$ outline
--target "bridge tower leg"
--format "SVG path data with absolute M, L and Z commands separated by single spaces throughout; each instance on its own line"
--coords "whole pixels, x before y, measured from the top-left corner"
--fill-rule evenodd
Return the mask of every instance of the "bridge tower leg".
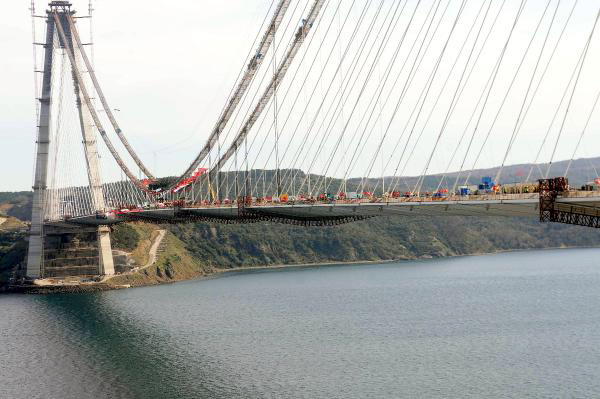
M 52 96 L 51 87 L 51 76 L 53 60 L 53 47 L 55 32 L 59 29 L 64 33 L 66 44 L 58 34 L 60 46 L 72 52 L 75 62 L 71 65 L 78 112 L 83 141 L 83 147 L 92 199 L 95 210 L 101 212 L 105 211 L 105 204 L 101 181 L 95 131 L 90 111 L 81 96 L 77 75 L 82 70 L 81 57 L 76 52 L 67 15 L 72 14 L 69 2 L 50 2 L 50 11 L 48 11 L 43 78 L 38 139 L 32 219 L 30 234 L 27 270 L 27 277 L 36 278 L 43 276 L 44 246 L 43 221 L 46 208 L 51 205 L 46 203 L 45 193 L 47 182 L 48 155 L 50 147 L 49 136 L 51 101 Z M 110 228 L 106 226 L 99 226 L 97 232 L 99 257 L 98 274 L 105 275 L 114 275 L 114 266 L 110 237 Z M 56 26 L 53 12 L 59 13 L 60 28 Z
M 30 278 L 38 278 L 42 275 L 44 254 L 43 247 L 43 222 L 45 210 L 45 197 L 47 185 L 47 178 L 48 160 L 50 144 L 49 140 L 51 112 L 52 82 L 53 48 L 53 42 L 55 31 L 54 20 L 48 16 L 46 30 L 46 41 L 44 55 L 44 66 L 40 104 L 40 110 L 37 137 L 37 149 L 35 167 L 35 177 L 33 189 L 32 217 L 29 238 L 29 247 L 27 261 L 26 275 Z
M 66 21 L 61 25 L 69 43 L 67 47 L 73 50 L 73 58 L 76 62 L 72 67 L 73 80 L 81 129 L 89 183 L 91 191 L 94 208 L 97 212 L 104 212 L 106 208 L 105 203 L 101 180 L 99 164 L 99 156 L 97 148 L 97 142 L 91 114 L 85 101 L 83 101 L 76 74 L 83 70 L 82 60 L 75 51 L 75 48 L 68 22 Z M 114 261 L 113 261 L 109 227 L 102 225 L 98 227 L 98 245 L 99 257 L 98 274 L 103 275 L 114 275 Z

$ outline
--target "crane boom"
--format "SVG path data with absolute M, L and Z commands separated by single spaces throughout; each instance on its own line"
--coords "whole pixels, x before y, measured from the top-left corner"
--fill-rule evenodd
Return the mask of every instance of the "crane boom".
M 293 41 L 285 57 L 278 67 L 271 81 L 256 106 L 252 113 L 248 118 L 238 133 L 228 150 L 224 153 L 215 166 L 209 172 L 212 176 L 219 171 L 241 145 L 249 132 L 264 110 L 269 101 L 272 97 L 275 89 L 283 79 L 300 48 L 318 16 L 326 0 L 315 0 L 307 17 L 303 20 L 303 24 L 299 28 Z

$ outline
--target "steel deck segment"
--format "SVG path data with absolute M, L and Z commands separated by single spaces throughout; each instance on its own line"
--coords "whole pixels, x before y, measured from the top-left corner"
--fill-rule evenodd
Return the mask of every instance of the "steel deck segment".
M 249 205 L 246 209 L 258 215 L 287 218 L 313 218 L 371 216 L 467 216 L 490 217 L 534 217 L 539 215 L 539 200 L 535 198 L 526 199 L 478 200 L 420 201 L 385 202 L 334 204 L 301 204 L 279 205 Z M 127 221 L 140 219 L 157 222 L 165 222 L 182 221 L 188 218 L 196 218 L 232 219 L 239 218 L 238 207 L 234 204 L 229 206 L 216 206 L 150 209 L 127 213 L 108 219 L 101 219 L 93 215 L 79 217 L 61 221 L 45 222 L 47 226 L 63 227 L 77 225 L 85 225 L 92 226 L 104 224 L 115 224 Z M 557 198 L 557 205 L 568 206 L 578 206 L 600 210 L 600 197 L 592 197 L 580 198 Z
M 309 204 L 266 206 L 252 206 L 247 208 L 260 210 L 264 212 L 283 214 L 309 214 L 313 216 L 319 215 L 344 214 L 350 215 L 355 214 L 361 214 L 370 215 L 399 213 L 413 215 L 421 214 L 442 216 L 447 215 L 458 215 L 462 216 L 470 214 L 476 215 L 519 216 L 537 216 L 537 199 L 521 199 L 519 200 L 492 200 L 478 201 L 474 200 L 458 201 L 394 202 L 374 203 L 338 204 Z

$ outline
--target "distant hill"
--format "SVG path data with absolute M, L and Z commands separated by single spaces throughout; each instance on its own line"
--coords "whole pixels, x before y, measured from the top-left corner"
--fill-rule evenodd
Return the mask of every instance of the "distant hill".
M 31 219 L 32 201 L 33 193 L 30 191 L 23 191 L 19 192 L 0 192 L 0 215 L 12 216 L 13 217 L 25 221 Z
M 548 164 L 535 164 L 529 163 L 504 166 L 502 170 L 499 183 L 504 184 L 522 182 L 530 175 L 529 182 L 537 182 L 537 179 L 542 178 L 548 167 Z M 599 177 L 598 172 L 600 169 L 600 157 L 593 158 L 582 158 L 573 160 L 569 168 L 568 175 L 569 182 L 571 186 L 578 187 Z M 484 169 L 477 169 L 470 171 L 456 172 L 452 172 L 445 175 L 442 187 L 452 187 L 457 177 L 460 176 L 458 184 L 476 184 L 480 183 L 482 177 L 487 176 L 494 178 L 498 172 L 499 167 L 495 167 Z M 560 161 L 552 164 L 548 177 L 552 177 L 563 176 L 568 166 L 569 161 Z M 443 175 L 441 173 L 425 176 L 423 186 L 424 190 L 432 190 L 437 187 Z M 403 178 L 402 181 L 406 181 L 409 186 L 413 186 L 417 181 L 418 177 L 412 176 Z M 392 181 L 393 177 L 386 177 L 387 185 Z M 468 175 L 471 177 L 465 183 L 465 180 Z
M 498 172 L 498 167 L 459 172 L 451 172 L 445 175 L 439 174 L 432 174 L 424 177 L 421 191 L 433 191 L 438 188 L 452 188 L 459 177 L 457 185 L 472 185 L 480 183 L 482 177 L 487 176 L 494 178 Z M 328 177 L 324 179 L 321 175 L 311 174 L 309 179 L 304 171 L 285 169 L 280 172 L 283 180 L 292 191 L 302 186 L 304 192 L 308 191 L 309 183 L 314 191 L 323 190 L 325 186 L 328 192 L 335 193 L 342 184 L 342 179 Z M 548 166 L 547 164 L 518 164 L 505 166 L 502 170 L 499 183 L 503 184 L 524 182 L 529 175 L 529 181 L 534 183 L 543 176 Z M 578 187 L 599 177 L 598 172 L 600 168 L 600 157 L 573 160 L 569 169 L 568 176 L 571 186 Z M 263 185 L 271 188 L 271 193 L 276 191 L 275 170 L 250 170 L 250 187 L 256 187 L 260 197 Z M 381 195 L 382 189 L 381 178 L 372 178 L 364 180 L 360 177 L 352 177 L 345 182 L 346 191 L 359 191 L 360 187 L 367 191 L 374 191 L 377 195 Z M 413 191 L 420 176 L 407 176 L 399 178 L 387 175 L 384 179 L 386 191 L 394 190 L 399 191 Z M 222 172 L 219 177 L 221 184 L 220 189 L 224 196 L 234 197 L 233 183 L 235 179 L 235 172 Z M 563 176 L 570 161 L 561 161 L 553 163 L 548 176 L 552 177 Z M 174 177 L 164 178 L 164 182 L 167 186 L 175 181 Z M 319 189 L 315 189 L 315 183 L 324 181 Z M 292 183 L 286 176 L 295 176 Z M 243 175 L 239 184 L 243 186 Z M 228 192 L 225 188 L 228 184 L 230 188 Z

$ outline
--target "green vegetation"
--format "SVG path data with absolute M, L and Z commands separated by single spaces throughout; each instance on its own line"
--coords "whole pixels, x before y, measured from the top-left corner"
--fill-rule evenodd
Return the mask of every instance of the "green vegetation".
M 12 207 L 5 203 L 0 203 L 0 231 L 0 288 L 5 284 L 13 273 L 17 266 L 23 264 L 26 253 L 27 247 L 25 239 L 27 224 L 12 216 L 7 215 Z M 6 198 L 6 193 L 0 193 L 0 198 Z M 26 208 L 27 203 L 23 204 Z
M 219 268 L 228 268 L 250 266 L 328 262 L 371 261 L 397 259 L 408 259 L 484 253 L 506 250 L 558 247 L 600 246 L 600 231 L 574 226 L 551 224 L 541 224 L 535 219 L 456 217 L 379 217 L 360 222 L 332 227 L 298 227 L 278 224 L 222 225 L 199 224 L 174 225 L 167 227 L 186 244 L 187 249 L 204 264 Z
M 111 237 L 111 242 L 114 249 L 118 249 L 130 252 L 134 250 L 138 245 L 141 239 L 141 235 L 139 231 L 130 224 L 122 224 L 116 226 L 113 230 Z
M 0 231 L 0 288 L 6 283 L 17 266 L 23 263 L 27 249 L 27 243 L 25 240 L 25 233 L 17 230 L 7 231 Z
M 161 244 L 157 259 L 153 265 L 141 269 L 135 273 L 120 275 L 110 279 L 108 283 L 115 286 L 128 284 L 133 286 L 140 285 L 156 284 L 167 282 L 189 279 L 201 276 L 211 272 L 210 267 L 202 263 L 191 255 L 186 249 L 185 244 L 172 234 L 167 232 Z M 151 234 L 153 243 L 158 234 L 157 227 L 141 223 L 139 223 L 134 227 L 138 230 L 143 230 Z M 146 254 L 151 244 L 140 240 L 140 246 L 134 251 L 134 255 L 141 248 L 145 248 Z M 141 265 L 147 263 L 146 259 Z
M 149 258 L 149 252 L 153 242 L 157 234 L 156 230 L 156 226 L 146 224 L 142 223 L 131 223 L 130 226 L 136 229 L 139 235 L 139 240 L 138 244 L 132 253 L 132 256 L 135 261 L 137 265 L 144 265 L 148 262 Z

